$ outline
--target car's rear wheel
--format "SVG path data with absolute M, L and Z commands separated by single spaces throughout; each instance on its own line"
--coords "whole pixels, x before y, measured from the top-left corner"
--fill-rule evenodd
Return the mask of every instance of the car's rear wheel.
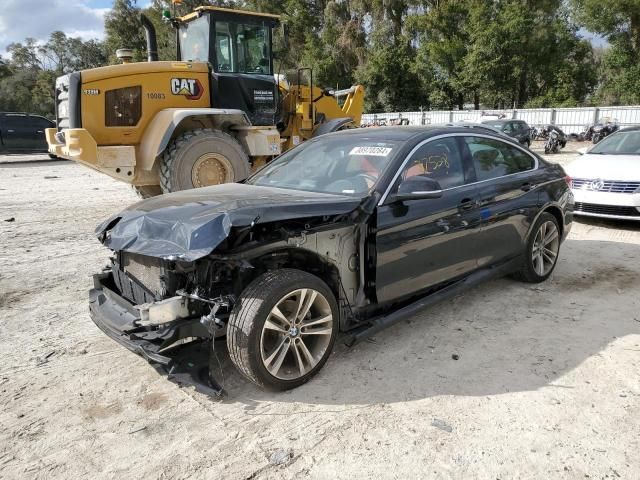
M 559 252 L 561 236 L 558 221 L 552 214 L 546 212 L 541 214 L 535 224 L 527 241 L 524 261 L 521 270 L 514 275 L 521 280 L 532 283 L 538 283 L 544 281 L 550 276 L 554 269 L 556 264 Z
M 287 390 L 305 383 L 321 369 L 331 353 L 338 330 L 339 320 L 339 309 L 333 293 L 324 282 L 314 275 L 295 269 L 282 269 L 263 274 L 252 282 L 239 297 L 229 319 L 227 335 L 227 344 L 231 359 L 242 374 L 261 387 L 277 390 Z

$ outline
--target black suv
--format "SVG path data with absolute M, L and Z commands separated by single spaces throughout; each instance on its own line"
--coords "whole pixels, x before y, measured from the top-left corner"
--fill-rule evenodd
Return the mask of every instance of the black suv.
M 521 120 L 488 120 L 481 122 L 484 124 L 494 128 L 499 131 L 513 138 L 517 139 L 520 144 L 530 147 L 531 141 L 531 129 L 527 123 Z
M 556 264 L 562 240 L 566 237 L 572 223 L 573 197 L 561 165 L 549 163 L 511 139 L 491 130 L 456 127 L 402 127 L 350 130 L 321 136 L 290 150 L 240 184 L 226 184 L 171 193 L 137 203 L 107 220 L 96 229 L 100 241 L 115 253 L 108 267 L 94 277 L 94 288 L 90 293 L 91 318 L 106 334 L 180 381 L 189 378 L 204 379 L 216 394 L 222 389 L 210 375 L 202 375 L 222 345 L 213 339 L 226 337 L 228 353 L 240 372 L 256 384 L 273 389 L 289 389 L 308 381 L 326 362 L 339 332 L 345 332 L 349 345 L 407 317 L 425 307 L 487 279 L 512 273 L 528 283 L 547 280 Z
M 0 153 L 39 152 L 47 152 L 48 148 L 44 132 L 46 128 L 54 128 L 56 123 L 41 116 L 14 112 L 0 112 Z

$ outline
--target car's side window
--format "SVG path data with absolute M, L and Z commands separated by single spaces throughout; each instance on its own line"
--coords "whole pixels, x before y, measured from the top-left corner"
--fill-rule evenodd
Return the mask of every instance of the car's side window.
M 515 129 L 513 123 L 509 122 L 504 125 L 503 132 L 508 133 L 513 133 Z
M 461 154 L 455 137 L 446 137 L 428 142 L 418 148 L 413 154 L 405 166 L 400 176 L 400 181 L 405 180 L 410 177 L 421 175 L 437 180 L 443 190 L 465 184 L 464 168 Z M 397 187 L 400 182 L 397 182 Z
M 469 136 L 465 138 L 473 163 L 478 181 L 486 180 L 506 175 L 527 171 L 535 167 L 535 161 L 532 156 L 515 147 L 498 140 L 489 138 Z

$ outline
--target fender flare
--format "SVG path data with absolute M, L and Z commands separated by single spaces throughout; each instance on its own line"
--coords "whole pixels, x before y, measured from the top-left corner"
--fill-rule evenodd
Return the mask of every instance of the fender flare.
M 147 170 L 152 170 L 156 160 L 167 147 L 172 138 L 181 131 L 181 126 L 188 120 L 200 121 L 203 125 L 198 128 L 205 126 L 223 130 L 227 130 L 234 126 L 250 126 L 251 122 L 243 110 L 210 108 L 193 108 L 187 109 L 171 108 L 159 111 L 146 128 L 138 148 L 138 154 L 136 160 L 136 168 Z
M 566 220 L 563 207 L 557 202 L 548 202 L 543 205 L 533 219 L 529 227 L 525 238 L 525 242 L 529 240 L 530 236 L 533 232 L 533 227 L 539 218 L 543 213 L 549 212 L 550 209 L 555 209 L 561 213 L 560 218 L 561 239 L 564 240 L 566 229 Z
M 347 117 L 343 118 L 333 119 L 319 125 L 313 133 L 311 138 L 314 138 L 324 134 L 331 133 L 337 131 L 342 127 L 348 124 L 354 122 L 352 118 Z

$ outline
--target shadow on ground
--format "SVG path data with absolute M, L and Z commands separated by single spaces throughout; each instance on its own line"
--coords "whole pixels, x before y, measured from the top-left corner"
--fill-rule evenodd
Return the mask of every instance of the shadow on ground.
M 534 390 L 551 385 L 560 388 L 572 388 L 562 384 L 561 377 L 601 351 L 616 338 L 640 332 L 639 303 L 636 296 L 640 282 L 640 245 L 605 242 L 569 240 L 564 244 L 559 265 L 551 279 L 540 285 L 523 284 L 508 278 L 493 281 L 433 307 L 414 317 L 380 333 L 373 339 L 349 348 L 338 339 L 331 358 L 319 374 L 306 385 L 288 392 L 264 392 L 240 376 L 229 359 L 224 341 L 215 342 L 223 369 L 216 376 L 223 381 L 227 395 L 223 401 L 244 403 L 249 410 L 263 401 L 294 402 L 327 405 L 354 405 L 401 402 L 441 395 L 480 396 Z M 597 252 L 608 250 L 608 263 L 597 262 Z
M 583 216 L 574 216 L 574 221 L 590 226 L 603 228 L 611 230 L 640 231 L 640 221 L 613 219 L 602 218 Z

